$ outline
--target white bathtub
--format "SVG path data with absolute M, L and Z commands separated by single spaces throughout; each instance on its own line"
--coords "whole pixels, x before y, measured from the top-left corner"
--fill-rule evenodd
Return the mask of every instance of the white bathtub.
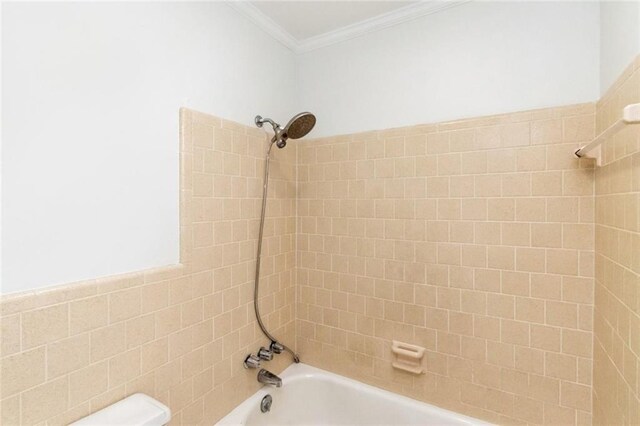
M 220 421 L 217 425 L 244 425 L 248 426 L 271 425 L 464 425 L 489 425 L 487 423 L 364 384 L 326 371 L 303 364 L 292 364 L 280 376 L 283 380 L 282 388 L 264 387 L 242 403 Z M 266 394 L 272 395 L 272 405 L 269 413 L 261 413 L 260 404 Z

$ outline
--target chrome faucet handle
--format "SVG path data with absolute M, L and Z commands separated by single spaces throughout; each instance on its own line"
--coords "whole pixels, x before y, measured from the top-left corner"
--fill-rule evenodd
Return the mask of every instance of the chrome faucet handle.
M 273 358 L 273 352 L 267 348 L 261 347 L 258 352 L 257 354 L 260 359 L 267 361 L 271 361 Z
M 246 369 L 250 368 L 254 369 L 260 367 L 260 362 L 261 364 L 260 358 L 255 355 L 251 354 L 245 358 L 245 359 L 243 364 Z
M 284 346 L 281 344 L 275 341 L 273 341 L 270 346 L 270 349 L 273 353 L 278 354 L 282 353 L 284 350 Z

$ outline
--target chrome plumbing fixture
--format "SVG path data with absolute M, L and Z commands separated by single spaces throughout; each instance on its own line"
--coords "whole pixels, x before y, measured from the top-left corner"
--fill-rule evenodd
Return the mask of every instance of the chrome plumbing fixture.
M 262 413 L 266 413 L 270 411 L 272 403 L 272 399 L 271 395 L 267 394 L 261 401 L 260 407 Z
M 269 118 L 264 118 L 259 115 L 255 117 L 255 125 L 260 128 L 263 127 L 264 123 L 268 123 L 272 126 L 274 133 L 271 143 L 276 142 L 277 148 L 284 148 L 288 139 L 298 139 L 309 133 L 315 125 L 316 119 L 314 115 L 308 112 L 304 112 L 298 114 L 291 119 L 283 129 L 280 124 L 279 124 Z
M 282 353 L 285 349 L 284 345 L 281 344 L 277 342 L 273 341 L 270 345 L 270 349 L 273 353 L 278 354 Z
M 259 357 L 255 355 L 251 354 L 250 353 L 245 359 L 243 364 L 246 369 L 250 368 L 254 369 L 260 367 L 261 361 Z
M 273 352 L 267 348 L 262 347 L 258 350 L 257 354 L 260 359 L 267 361 L 271 361 L 273 358 Z
M 291 354 L 294 362 L 299 363 L 300 359 L 294 351 L 283 344 L 279 343 L 276 338 L 272 336 L 266 328 L 261 318 L 259 310 L 259 284 L 263 235 L 267 202 L 269 174 L 270 155 L 274 142 L 278 148 L 285 148 L 288 139 L 298 139 L 303 137 L 311 131 L 316 123 L 316 119 L 314 115 L 308 112 L 303 112 L 294 116 L 287 124 L 284 128 L 279 124 L 269 118 L 264 118 L 259 115 L 255 117 L 255 123 L 257 127 L 262 128 L 265 123 L 269 123 L 272 127 L 274 134 L 270 142 L 266 155 L 263 185 L 262 206 L 259 228 L 259 232 L 257 248 L 257 255 L 254 282 L 254 309 L 257 321 L 260 328 L 264 335 L 271 340 L 270 350 L 274 353 L 278 354 L 285 350 Z
M 276 375 L 262 368 L 258 373 L 257 378 L 258 382 L 266 385 L 270 385 L 274 386 L 278 388 L 282 386 L 282 379 Z

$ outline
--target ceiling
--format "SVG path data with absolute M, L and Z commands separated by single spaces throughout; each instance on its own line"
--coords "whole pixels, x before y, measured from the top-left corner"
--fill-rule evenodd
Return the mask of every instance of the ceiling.
M 322 35 L 332 31 L 370 19 L 392 11 L 419 2 L 415 1 L 282 1 L 253 1 L 252 4 L 297 40 L 302 41 L 309 38 Z
M 236 0 L 227 3 L 296 53 L 304 53 L 318 48 L 337 43 L 410 20 L 464 3 L 471 0 L 378 1 L 342 0 L 330 1 L 251 1 Z

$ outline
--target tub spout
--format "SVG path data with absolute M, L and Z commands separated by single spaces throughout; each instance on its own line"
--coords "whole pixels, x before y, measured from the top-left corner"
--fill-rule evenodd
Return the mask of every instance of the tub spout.
M 282 386 L 282 380 L 276 375 L 262 368 L 258 373 L 257 379 L 260 383 L 268 385 L 272 385 L 278 388 Z

